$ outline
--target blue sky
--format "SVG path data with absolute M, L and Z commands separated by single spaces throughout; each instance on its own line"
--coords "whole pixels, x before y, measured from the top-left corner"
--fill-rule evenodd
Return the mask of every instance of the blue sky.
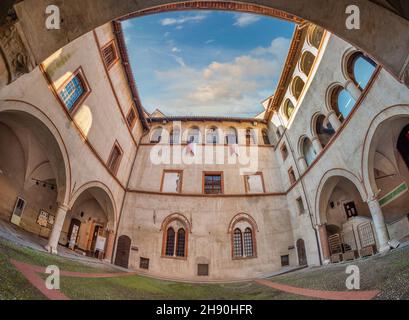
M 295 24 L 273 18 L 249 14 L 220 11 L 182 11 L 157 14 L 133 19 L 123 22 L 123 28 L 133 71 L 143 106 L 150 112 L 158 108 L 168 115 L 236 116 L 243 117 L 254 116 L 264 110 L 259 102 L 274 93 L 289 47 Z

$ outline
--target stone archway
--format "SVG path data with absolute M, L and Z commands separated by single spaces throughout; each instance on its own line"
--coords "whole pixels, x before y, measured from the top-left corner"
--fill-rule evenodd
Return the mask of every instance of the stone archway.
M 349 0 L 332 1 L 324 6 L 321 0 L 298 1 L 276 0 L 277 1 L 264 0 L 224 1 L 150 0 L 135 1 L 131 0 L 118 1 L 114 0 L 94 1 L 82 1 L 76 0 L 60 3 L 60 12 L 64 15 L 61 30 L 47 30 L 44 26 L 46 8 L 50 3 L 46 0 L 25 0 L 15 4 L 15 9 L 26 40 L 37 64 L 68 43 L 105 23 L 121 18 L 174 10 L 207 9 L 227 10 L 249 12 L 273 16 L 300 22 L 304 19 L 324 28 L 344 39 L 369 54 L 380 64 L 403 82 L 409 84 L 409 66 L 406 61 L 409 50 L 409 21 L 399 16 L 393 11 L 379 5 L 378 1 L 357 0 L 353 3 L 360 8 L 360 29 L 352 32 L 345 27 L 347 15 L 346 8 L 351 5 Z
M 375 117 L 368 131 L 365 142 L 362 161 L 364 181 L 367 187 L 377 200 L 382 211 L 390 238 L 398 240 L 403 240 L 409 238 L 409 221 L 408 217 L 409 209 L 409 168 L 406 162 L 408 156 L 407 151 L 409 144 L 409 140 L 407 136 L 409 129 L 409 113 L 406 106 L 395 106 L 387 108 L 381 113 Z
M 1 101 L 0 107 L 0 217 L 13 223 L 30 232 L 46 238 L 50 237 L 58 211 L 59 205 L 65 203 L 69 196 L 70 176 L 69 160 L 62 140 L 57 130 L 48 118 L 35 107 L 21 102 L 10 102 Z

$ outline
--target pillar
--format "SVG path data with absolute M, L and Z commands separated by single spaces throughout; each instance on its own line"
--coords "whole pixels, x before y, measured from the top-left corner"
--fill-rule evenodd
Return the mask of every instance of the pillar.
M 327 231 L 326 226 L 325 224 L 318 226 L 321 246 L 323 256 L 324 264 L 325 264 L 329 263 L 330 259 L 330 251 L 329 247 Z
M 347 90 L 354 99 L 356 101 L 359 99 L 362 94 L 361 90 L 357 87 L 353 81 L 349 80 L 345 85 L 345 89 Z
M 106 246 L 105 255 L 104 259 L 110 262 L 111 262 L 114 248 L 115 238 L 116 235 L 114 231 L 110 230 L 112 231 L 108 231 L 107 243 Z
M 45 248 L 49 252 L 55 254 L 57 254 L 57 249 L 60 236 L 65 219 L 67 211 L 69 210 L 69 207 L 63 204 L 58 204 L 58 207 L 54 224 L 51 234 L 49 238 L 49 241 Z
M 312 140 L 313 147 L 317 155 L 320 154 L 323 149 L 322 145 L 319 139 L 317 138 L 319 137 L 314 137 Z
M 376 235 L 378 240 L 379 246 L 379 251 L 382 252 L 388 251 L 390 248 L 389 243 L 388 245 L 389 237 L 386 226 L 385 224 L 383 214 L 379 203 L 377 199 L 369 199 L 368 204 L 371 214 L 372 217 Z
M 298 160 L 299 166 L 302 172 L 305 172 L 308 167 L 306 161 L 304 157 L 299 157 Z
M 332 110 L 328 113 L 327 118 L 328 116 L 328 120 L 335 131 L 338 131 L 342 124 L 341 123 L 341 122 L 337 116 L 334 110 Z

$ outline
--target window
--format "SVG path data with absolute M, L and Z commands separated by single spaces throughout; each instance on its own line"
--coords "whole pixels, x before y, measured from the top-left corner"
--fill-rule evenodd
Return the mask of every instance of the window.
M 62 87 L 59 91 L 59 96 L 65 106 L 70 112 L 74 112 L 74 111 L 85 99 L 88 95 L 90 91 L 87 83 L 84 76 L 81 67 L 74 74 Z
M 113 40 L 110 42 L 101 49 L 102 54 L 105 65 L 107 69 L 110 69 L 115 63 L 118 59 L 118 57 L 114 40 Z
M 198 127 L 193 127 L 189 129 L 188 133 L 188 137 L 187 142 L 190 143 L 196 143 L 196 144 L 200 143 L 200 131 Z
M 175 238 L 175 232 L 173 228 L 171 227 L 167 229 L 166 238 L 166 256 L 174 256 Z
M 247 193 L 264 193 L 265 189 L 263 177 L 262 173 L 256 173 L 258 174 L 244 176 L 245 182 L 245 188 Z
M 163 173 L 161 188 L 161 192 L 170 193 L 180 193 L 182 190 L 182 175 L 183 175 L 182 171 L 177 171 L 165 170 Z
M 299 214 L 301 215 L 305 213 L 305 210 L 303 201 L 301 197 L 300 197 L 296 199 L 297 206 Z
M 208 129 L 206 135 L 206 143 L 209 144 L 217 144 L 219 143 L 218 130 L 216 127 L 211 127 L 213 128 Z
M 315 131 L 316 129 L 317 136 L 322 146 L 325 147 L 329 142 L 332 137 L 335 133 L 335 131 L 332 126 L 330 122 L 328 120 L 324 115 L 319 115 L 316 121 Z
M 256 134 L 255 129 L 249 128 L 247 129 L 246 130 L 246 144 L 247 146 L 256 144 Z
M 171 145 L 175 144 L 179 144 L 180 142 L 180 129 L 178 128 L 171 130 L 170 139 L 170 141 L 169 141 Z
M 198 276 L 209 276 L 209 265 L 207 264 L 198 264 Z
M 308 77 L 310 73 L 315 60 L 315 56 L 310 52 L 309 51 L 305 51 L 302 56 L 300 63 L 301 69 Z
M 238 144 L 237 131 L 235 128 L 231 127 L 227 130 L 226 137 L 226 141 L 225 143 L 229 145 L 236 144 Z
M 222 194 L 223 192 L 223 174 L 221 173 L 204 173 L 204 178 L 203 185 L 204 183 L 203 189 L 205 194 Z
M 320 27 L 316 26 L 312 26 L 309 31 L 308 40 L 310 44 L 311 45 L 318 49 L 320 46 L 324 33 L 324 29 Z
M 287 120 L 291 118 L 291 116 L 293 113 L 295 108 L 293 103 L 292 103 L 290 99 L 287 99 L 284 104 L 284 114 L 287 119 Z
M 244 233 L 244 255 L 247 257 L 253 257 L 254 253 L 253 248 L 253 240 L 252 231 L 250 228 L 246 228 L 245 232 Z
M 283 160 L 284 162 L 288 157 L 288 150 L 285 143 L 283 143 L 280 149 Z
M 288 171 L 288 173 L 291 186 L 292 185 L 296 183 L 296 178 L 293 168 L 290 168 Z
M 312 164 L 316 157 L 317 156 L 312 143 L 310 139 L 308 138 L 304 138 L 302 145 L 302 151 L 308 167 L 309 166 Z
M 242 234 L 240 229 L 236 229 L 234 230 L 233 243 L 233 256 L 236 257 L 242 257 L 243 255 L 242 235 Z
M 160 143 L 162 138 L 163 129 L 162 127 L 158 127 L 154 129 L 152 133 L 150 142 L 155 144 Z
M 347 90 L 340 86 L 333 90 L 331 97 L 331 105 L 334 110 L 336 113 L 340 121 L 343 122 L 349 115 L 353 109 L 355 105 L 356 101 L 355 100 Z
M 135 110 L 133 106 L 132 105 L 129 111 L 126 119 L 127 121 L 128 126 L 132 129 L 136 121 L 136 114 Z
M 271 144 L 270 141 L 268 134 L 268 132 L 265 128 L 262 132 L 263 141 L 265 145 L 269 145 Z
M 281 266 L 284 267 L 285 267 L 290 265 L 289 260 L 289 255 L 285 255 L 281 256 Z
M 146 258 L 140 257 L 140 269 L 144 269 L 148 270 L 149 268 L 149 264 L 150 260 Z
M 305 84 L 303 80 L 298 76 L 297 76 L 293 79 L 291 89 L 292 87 L 292 93 L 296 99 L 297 100 L 299 99 L 303 90 Z
M 116 174 L 119 168 L 121 160 L 123 153 L 121 148 L 118 143 L 119 142 L 115 142 L 114 146 L 109 157 L 107 164 L 108 169 L 114 174 Z
M 185 230 L 182 228 L 178 230 L 177 237 L 176 256 L 179 257 L 184 257 L 185 255 L 185 239 L 186 241 L 185 235 L 186 237 Z
M 348 61 L 347 70 L 349 77 L 353 80 L 356 85 L 361 91 L 366 88 L 375 71 L 377 66 L 375 62 L 360 52 L 357 52 L 350 57 Z

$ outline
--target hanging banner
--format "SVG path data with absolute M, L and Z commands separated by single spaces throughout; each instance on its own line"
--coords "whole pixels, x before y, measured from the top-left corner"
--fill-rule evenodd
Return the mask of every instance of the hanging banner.
M 383 207 L 395 200 L 401 196 L 408 191 L 408 185 L 404 182 L 398 186 L 386 195 L 379 200 L 379 203 L 381 207 Z

